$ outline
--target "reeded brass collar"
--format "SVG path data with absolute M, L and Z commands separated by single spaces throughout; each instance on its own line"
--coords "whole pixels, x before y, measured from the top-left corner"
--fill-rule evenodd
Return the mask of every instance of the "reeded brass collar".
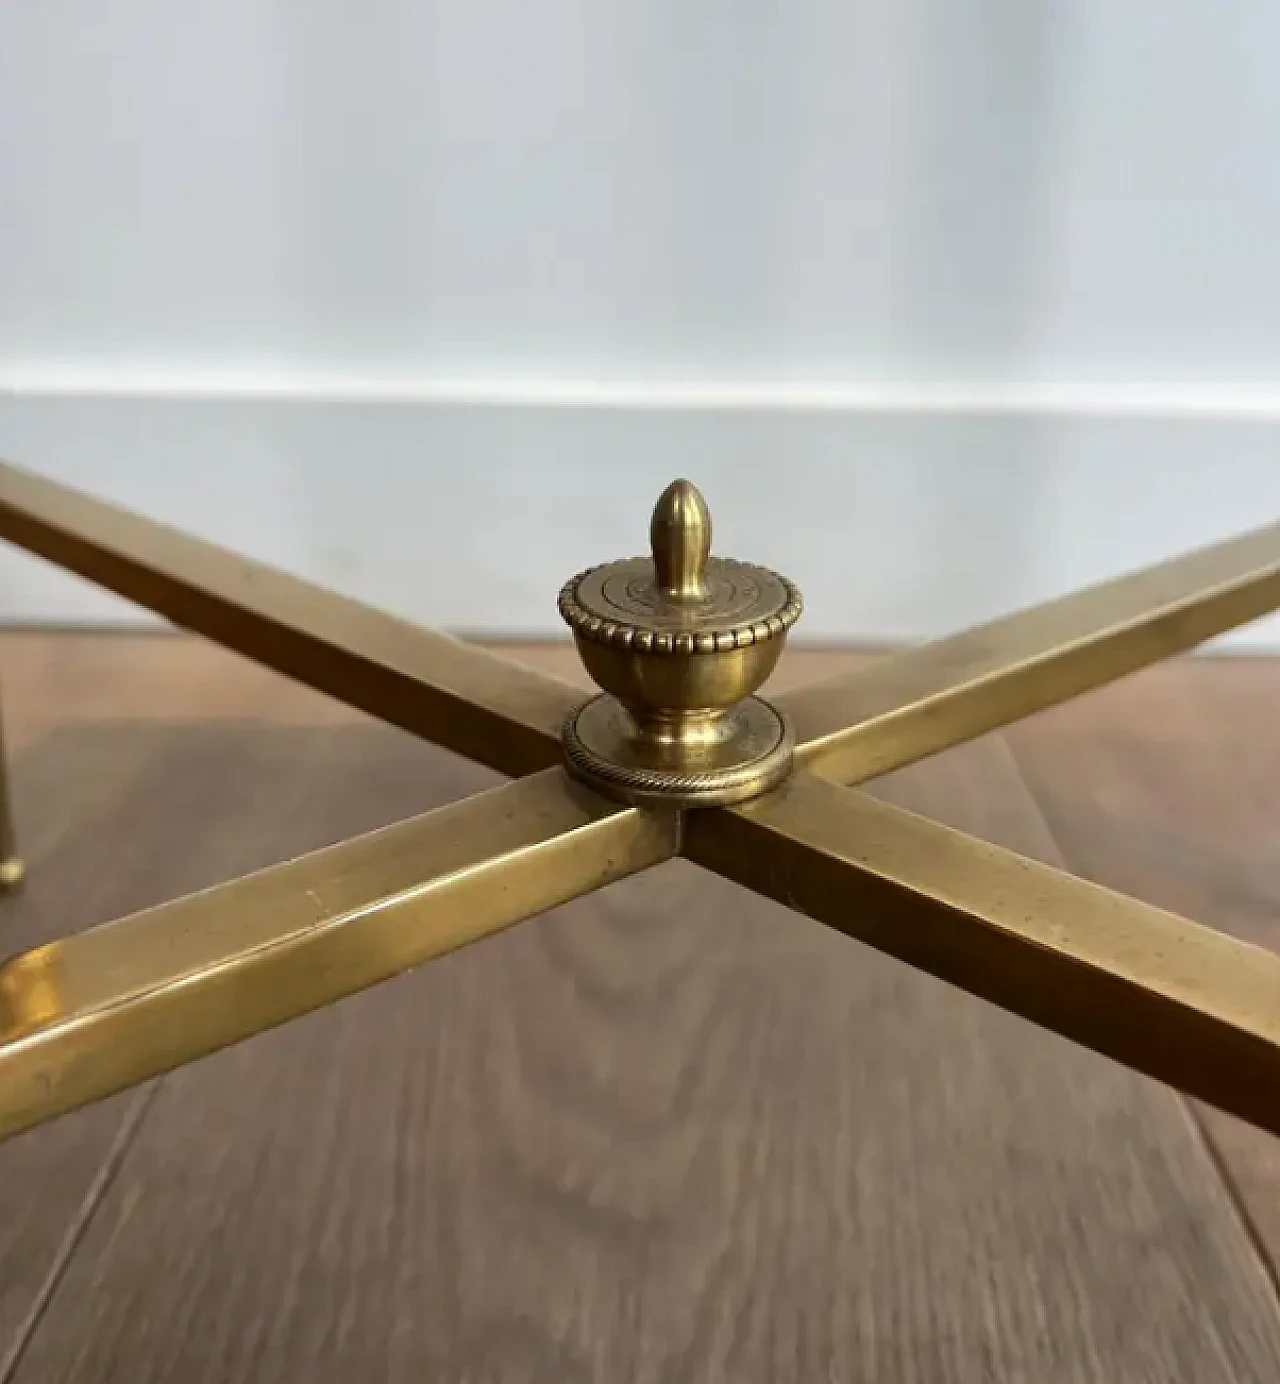
M 579 710 L 567 723 L 563 738 L 570 767 L 581 777 L 626 802 L 664 802 L 683 807 L 736 802 L 763 792 L 784 777 L 791 763 L 792 734 L 780 712 L 753 694 L 768 677 L 803 606 L 799 592 L 788 579 L 760 566 L 710 555 L 712 527 L 708 507 L 695 485 L 678 479 L 659 496 L 650 525 L 652 557 L 618 560 L 577 574 L 560 592 L 559 610 L 573 632 L 583 664 L 604 693 Z

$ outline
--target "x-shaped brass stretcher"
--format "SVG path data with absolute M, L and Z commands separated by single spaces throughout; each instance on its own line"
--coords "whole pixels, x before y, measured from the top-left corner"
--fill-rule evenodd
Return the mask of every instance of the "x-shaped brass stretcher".
M 15 956 L 0 967 L 0 1138 L 10 1135 L 305 1013 L 678 854 L 957 986 L 1278 1134 L 1280 1130 L 1280 957 L 875 800 L 850 787 L 1118 678 L 1280 606 L 1280 525 L 1271 526 L 772 700 L 794 729 L 794 767 L 780 784 L 741 804 L 684 810 L 619 803 L 566 774 L 561 732 L 584 700 L 578 689 L 16 469 L 0 465 L 0 536 L 351 706 L 515 777 L 515 781 L 422 816 Z

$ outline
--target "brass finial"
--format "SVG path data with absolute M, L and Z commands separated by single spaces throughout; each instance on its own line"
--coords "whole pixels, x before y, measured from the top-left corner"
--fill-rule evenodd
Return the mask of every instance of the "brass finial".
M 710 555 L 712 525 L 707 503 L 692 482 L 678 479 L 666 488 L 654 508 L 650 528 L 652 557 L 615 561 L 580 574 L 565 585 L 558 601 L 588 672 L 604 692 L 578 711 L 564 730 L 568 764 L 577 775 L 625 801 L 688 807 L 739 801 L 765 791 L 789 771 L 792 735 L 781 713 L 754 694 L 775 666 L 790 628 L 801 612 L 800 594 L 787 579 L 762 567 Z
M 699 490 L 689 480 L 677 479 L 663 491 L 653 510 L 650 526 L 650 540 L 657 587 L 666 598 L 676 601 L 704 601 L 709 596 L 704 577 L 710 554 L 712 530 L 709 510 Z

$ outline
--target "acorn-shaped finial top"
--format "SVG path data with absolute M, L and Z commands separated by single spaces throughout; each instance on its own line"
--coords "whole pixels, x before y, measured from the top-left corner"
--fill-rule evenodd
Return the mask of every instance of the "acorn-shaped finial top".
M 650 538 L 656 585 L 663 598 L 677 602 L 705 601 L 709 595 L 705 574 L 710 554 L 712 529 L 709 509 L 698 488 L 686 479 L 676 479 L 662 493 L 653 510 L 650 527 Z
M 767 569 L 728 558 L 710 556 L 712 524 L 706 501 L 694 484 L 680 478 L 667 486 L 655 505 L 650 524 L 651 558 L 625 558 L 581 572 L 564 585 L 559 597 L 559 610 L 579 641 L 630 651 L 646 656 L 719 655 L 781 639 L 802 611 L 799 593 L 791 582 Z

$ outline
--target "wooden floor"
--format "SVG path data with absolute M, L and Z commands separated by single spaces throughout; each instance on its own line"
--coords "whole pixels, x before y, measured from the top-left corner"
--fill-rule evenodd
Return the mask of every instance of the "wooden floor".
M 1280 1144 L 679 862 L 672 863 L 288 1027 L 0 1146 L 0 1383 L 193 1381 L 690 1381 L 1274 1381 L 1280 1377 Z M 0 635 L 0 673 L 31 887 L 0 914 L 7 950 L 23 948 L 465 794 L 493 777 L 197 642 L 163 637 Z M 1166 666 L 877 783 L 891 800 L 1267 945 L 1280 945 L 1280 661 L 1199 661 Z M 797 655 L 787 675 L 803 680 L 840 659 Z M 527 650 L 526 657 L 572 667 L 562 650 Z

